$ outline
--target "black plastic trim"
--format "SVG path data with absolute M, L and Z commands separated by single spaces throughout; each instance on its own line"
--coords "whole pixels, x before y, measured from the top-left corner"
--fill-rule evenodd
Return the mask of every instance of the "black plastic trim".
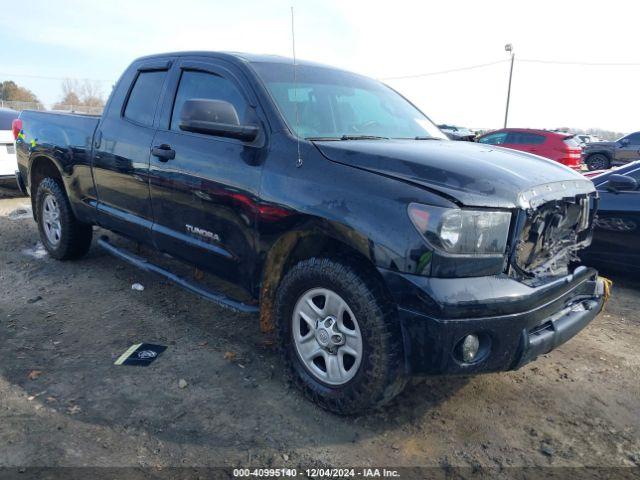
M 132 265 L 149 272 L 157 274 L 175 283 L 185 289 L 208 300 L 235 311 L 243 313 L 259 313 L 259 307 L 236 301 L 218 292 L 207 289 L 202 286 L 181 277 L 132 253 L 113 245 L 109 242 L 108 237 L 103 236 L 98 240 L 98 244 L 110 254 Z

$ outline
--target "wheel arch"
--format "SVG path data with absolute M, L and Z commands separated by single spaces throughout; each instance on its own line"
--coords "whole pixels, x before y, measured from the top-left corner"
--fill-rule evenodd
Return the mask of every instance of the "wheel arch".
M 601 155 L 605 156 L 610 162 L 613 158 L 613 153 L 609 151 L 605 150 L 596 150 L 598 151 L 593 151 L 588 153 L 586 158 L 587 160 L 591 157 L 595 155 Z
M 62 187 L 66 189 L 61 167 L 57 162 L 50 157 L 42 154 L 40 154 L 33 157 L 30 162 L 27 188 L 31 198 L 33 216 L 35 221 L 36 210 L 35 205 L 37 190 L 40 183 L 44 178 L 50 177 L 60 180 Z
M 282 279 L 289 269 L 300 261 L 317 256 L 324 256 L 343 259 L 357 268 L 365 270 L 369 278 L 374 278 L 380 281 L 386 293 L 391 297 L 382 276 L 375 267 L 375 260 L 369 240 L 354 232 L 344 228 L 331 231 L 317 226 L 315 227 L 287 232 L 279 237 L 268 250 L 260 274 L 260 327 L 263 332 L 271 332 L 274 327 L 274 303 L 278 287 Z

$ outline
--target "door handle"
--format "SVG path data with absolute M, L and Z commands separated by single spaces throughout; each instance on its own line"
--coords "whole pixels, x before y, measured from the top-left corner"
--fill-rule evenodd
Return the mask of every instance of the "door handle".
M 156 157 L 162 162 L 166 162 L 175 158 L 175 150 L 172 149 L 170 145 L 166 144 L 162 144 L 158 146 L 154 146 L 151 150 L 151 154 Z

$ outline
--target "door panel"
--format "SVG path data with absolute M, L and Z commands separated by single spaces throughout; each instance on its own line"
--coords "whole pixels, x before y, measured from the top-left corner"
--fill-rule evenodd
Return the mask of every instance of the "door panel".
M 625 162 L 628 162 L 640 159 L 640 132 L 631 134 L 620 140 L 625 140 L 628 142 L 626 144 L 619 141 L 616 146 L 616 150 L 615 154 L 616 160 L 621 160 Z
M 622 160 L 626 162 L 629 162 L 640 159 L 640 145 L 636 144 L 630 144 L 619 147 L 617 150 L 616 155 L 617 160 Z
M 600 199 L 592 244 L 588 251 L 590 255 L 624 266 L 633 266 L 640 269 L 640 191 L 614 193 L 607 191 L 600 191 Z
M 98 195 L 98 218 L 101 225 L 107 228 L 143 241 L 149 241 L 153 217 L 151 209 L 148 180 L 150 149 L 155 129 L 128 124 L 111 125 L 116 122 L 104 122 L 103 131 L 100 149 L 95 152 L 93 169 Z
M 175 158 L 167 160 L 152 156 L 150 166 L 150 187 L 154 218 L 153 236 L 157 248 L 249 289 L 254 265 L 256 203 L 260 186 L 261 172 L 260 156 L 263 152 L 264 136 L 249 144 L 238 140 L 181 131 L 177 126 L 177 117 L 174 112 L 174 121 L 167 124 L 170 128 L 157 130 L 153 146 L 167 145 L 175 152 Z M 183 61 L 181 83 L 183 87 L 176 96 L 176 106 L 188 98 L 208 98 L 230 100 L 250 110 L 249 104 L 244 105 L 242 97 L 232 98 L 241 91 L 225 69 L 198 64 L 198 69 L 209 69 L 217 78 L 187 75 L 189 62 Z M 220 78 L 226 78 L 238 92 L 223 91 L 230 86 L 220 84 Z M 241 122 L 248 122 L 252 114 L 238 111 Z M 166 108 L 166 115 L 170 120 L 173 108 Z
M 109 111 L 99 128 L 94 147 L 93 170 L 98 196 L 98 222 L 106 228 L 147 243 L 152 243 L 151 229 L 153 220 L 148 180 L 150 149 L 155 133 L 154 118 L 158 103 L 167 74 L 166 70 L 146 70 L 143 64 L 133 79 L 133 87 L 123 105 L 115 106 L 115 111 Z

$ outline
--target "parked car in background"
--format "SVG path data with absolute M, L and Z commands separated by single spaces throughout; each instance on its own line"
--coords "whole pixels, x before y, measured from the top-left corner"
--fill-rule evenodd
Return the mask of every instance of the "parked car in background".
M 579 254 L 580 258 L 591 264 L 597 264 L 603 269 L 631 270 L 640 272 L 640 160 L 628 165 L 610 170 L 592 178 L 600 197 L 591 246 L 586 249 Z
M 506 128 L 482 135 L 478 140 L 479 143 L 495 145 L 531 153 L 551 159 L 574 169 L 581 169 L 581 149 L 580 144 L 575 138 L 575 134 L 555 132 L 545 130 L 529 129 Z
M 446 134 L 449 138 L 453 140 L 464 141 L 476 141 L 476 134 L 471 130 L 465 127 L 454 126 L 450 125 L 442 124 L 438 126 L 442 132 Z
M 636 132 L 625 136 L 613 142 L 601 142 L 591 143 L 585 146 L 583 150 L 583 160 L 589 170 L 597 170 L 608 169 L 613 166 L 626 164 L 640 159 L 640 132 Z
M 586 134 L 576 134 L 576 138 L 582 145 L 590 143 L 600 142 L 604 141 L 602 139 L 594 135 Z
M 15 185 L 16 179 L 15 173 L 18 169 L 14 141 L 14 137 L 12 131 L 12 124 L 13 120 L 18 118 L 19 112 L 9 109 L 0 108 L 0 185 L 4 186 L 9 185 Z

